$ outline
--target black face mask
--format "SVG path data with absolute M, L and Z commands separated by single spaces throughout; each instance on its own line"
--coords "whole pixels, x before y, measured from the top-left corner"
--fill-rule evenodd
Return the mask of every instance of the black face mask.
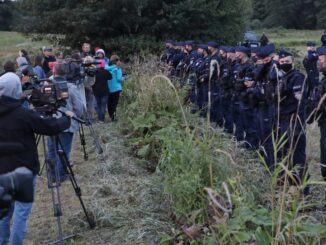
M 258 59 L 255 57 L 253 57 L 251 58 L 254 63 L 256 63 Z
M 293 64 L 292 63 L 290 64 L 285 64 L 279 65 L 279 69 L 283 70 L 286 74 L 287 73 L 293 69 Z

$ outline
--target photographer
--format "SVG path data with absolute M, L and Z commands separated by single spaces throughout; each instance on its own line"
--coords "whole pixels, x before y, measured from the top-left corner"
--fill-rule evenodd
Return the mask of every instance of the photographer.
M 59 119 L 53 118 L 43 118 L 38 113 L 22 108 L 20 100 L 22 93 L 21 83 L 19 77 L 12 72 L 8 72 L 0 77 L 0 142 L 4 143 L 15 142 L 22 144 L 24 148 L 20 153 L 5 156 L 3 155 L 0 156 L 0 174 L 8 173 L 20 167 L 25 167 L 31 170 L 34 176 L 34 185 L 35 187 L 36 175 L 40 169 L 40 165 L 37 152 L 37 147 L 34 134 L 51 135 L 57 134 L 70 126 L 70 120 L 67 116 Z M 0 244 L 8 244 L 10 238 L 11 243 L 17 245 L 22 244 L 27 230 L 27 221 L 32 209 L 32 203 L 26 203 L 15 201 L 6 216 L 0 222 Z M 10 232 L 10 225 L 12 216 L 14 221 Z M 67 115 L 72 116 L 72 112 L 66 112 Z
M 67 103 L 65 107 L 60 108 L 61 111 L 65 111 L 67 110 L 72 111 L 75 116 L 79 117 L 83 116 L 84 109 L 83 103 L 81 95 L 77 89 L 77 86 L 72 82 L 68 81 L 68 87 L 69 97 Z M 79 131 L 79 126 L 78 121 L 72 120 L 70 128 L 63 132 L 58 135 L 62 148 L 68 159 L 70 155 L 73 139 L 74 133 Z M 60 160 L 55 150 L 55 143 L 52 138 L 48 138 L 48 159 L 54 160 L 56 164 L 59 171 L 59 177 L 61 182 L 65 181 L 69 176 L 66 175 L 65 168 L 63 164 Z M 67 81 L 66 74 L 67 64 L 59 63 L 55 65 L 54 70 L 53 82 L 60 82 Z M 55 175 L 54 171 L 51 172 L 53 178 L 54 180 Z

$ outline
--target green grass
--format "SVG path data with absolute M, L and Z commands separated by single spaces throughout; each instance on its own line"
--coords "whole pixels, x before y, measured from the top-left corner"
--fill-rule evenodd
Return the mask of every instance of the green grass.
M 32 41 L 29 39 L 18 33 L 14 32 L 0 32 L 0 71 L 2 71 L 2 67 L 4 62 L 8 60 L 12 60 L 14 61 L 18 56 L 18 54 L 19 50 L 24 49 L 28 51 L 31 57 L 32 56 L 40 53 L 40 49 L 44 46 L 50 44 L 46 41 Z
M 320 40 L 323 30 L 297 30 L 277 29 L 273 29 L 269 30 L 261 30 L 257 31 L 258 36 L 260 36 L 264 33 L 268 36 L 269 40 L 277 45 L 278 48 L 284 47 L 296 50 L 298 55 L 300 56 L 300 58 L 304 57 L 306 52 L 306 43 L 309 41 L 314 41 L 319 46 L 321 45 Z

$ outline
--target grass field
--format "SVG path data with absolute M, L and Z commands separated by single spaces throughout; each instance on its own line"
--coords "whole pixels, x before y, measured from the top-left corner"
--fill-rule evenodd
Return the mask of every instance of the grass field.
M 66 244 L 97 244 L 101 245 L 112 244 L 158 244 L 162 233 L 174 231 L 170 223 L 167 208 L 162 200 L 160 184 L 156 182 L 156 174 L 151 174 L 143 167 L 143 162 L 134 156 L 133 148 L 127 138 L 118 131 L 123 122 L 119 121 L 115 124 L 103 125 L 95 125 L 95 130 L 99 133 L 106 155 L 103 160 L 97 156 L 90 136 L 87 131 L 87 147 L 90 157 L 88 161 L 84 161 L 78 136 L 72 152 L 72 160 L 75 164 L 74 170 L 83 191 L 86 206 L 91 210 L 99 226 L 93 231 L 88 230 L 78 201 L 69 183 L 64 183 L 61 189 L 63 206 L 63 229 L 66 234 L 75 233 L 79 236 Z M 30 229 L 27 236 L 26 244 L 40 244 L 46 241 L 56 239 L 56 221 L 53 217 L 51 194 L 47 187 L 46 178 L 43 172 L 43 176 L 38 178 L 37 195 L 32 215 L 29 223 Z M 297 50 L 301 58 L 305 55 L 305 43 L 310 40 L 319 43 L 321 31 L 271 30 L 265 31 L 271 42 L 275 42 L 280 47 L 284 46 Z M 32 42 L 19 34 L 7 32 L 0 32 L 0 65 L 4 60 L 17 58 L 19 49 L 25 49 L 35 55 L 46 42 Z M 308 127 L 308 141 L 307 148 L 308 160 L 313 181 L 322 181 L 319 166 L 319 131 L 316 124 Z M 317 185 L 312 187 L 313 199 L 318 203 L 324 198 L 325 186 Z M 318 211 L 313 214 L 317 219 L 322 220 L 325 213 L 322 211 Z
M 14 32 L 0 32 L 0 71 L 2 71 L 3 62 L 10 59 L 11 60 L 15 60 L 18 56 L 18 52 L 20 49 L 24 49 L 28 51 L 31 56 L 35 55 L 40 53 L 40 49 L 44 46 L 48 45 L 48 42 L 44 41 L 40 42 L 39 41 L 35 42 L 32 42 L 28 39 L 22 35 Z

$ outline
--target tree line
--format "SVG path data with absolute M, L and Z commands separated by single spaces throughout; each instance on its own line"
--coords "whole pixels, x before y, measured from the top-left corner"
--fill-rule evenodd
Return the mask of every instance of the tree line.
M 269 28 L 274 27 L 280 27 L 292 29 L 321 29 L 326 27 L 326 1 L 322 0 L 253 0 L 252 3 L 252 9 L 253 11 L 250 24 L 254 27 L 258 28 L 265 27 Z
M 159 48 L 158 43 L 165 39 L 172 39 L 181 40 L 194 39 L 200 41 L 214 40 L 222 43 L 236 43 L 241 37 L 244 31 L 251 28 L 279 27 L 301 29 L 314 29 L 326 26 L 326 2 L 321 0 L 193 0 L 56 0 L 0 0 L 0 30 L 13 30 L 39 38 L 47 38 L 60 44 L 75 47 L 86 41 L 90 42 L 94 45 L 105 47 L 119 51 L 123 45 L 125 53 L 147 50 L 154 51 Z

